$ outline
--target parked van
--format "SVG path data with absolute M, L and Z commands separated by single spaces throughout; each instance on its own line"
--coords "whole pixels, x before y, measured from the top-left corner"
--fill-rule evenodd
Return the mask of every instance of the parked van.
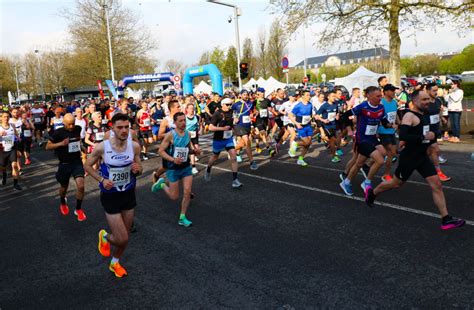
M 474 82 L 474 71 L 465 71 L 461 73 L 461 78 L 463 83 L 470 82 Z

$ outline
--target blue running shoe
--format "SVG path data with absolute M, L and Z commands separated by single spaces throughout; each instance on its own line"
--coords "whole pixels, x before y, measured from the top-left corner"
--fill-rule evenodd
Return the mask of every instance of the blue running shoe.
M 339 150 L 336 150 L 336 155 L 339 156 L 343 156 L 344 154 L 342 150 L 341 149 L 337 149 Z
M 345 184 L 345 183 L 343 180 L 339 185 L 346 195 L 351 196 L 353 195 L 352 186 L 349 182 L 349 184 Z
M 153 192 L 157 192 L 162 189 L 163 189 L 164 185 L 165 185 L 165 181 L 164 178 L 160 178 L 157 182 L 152 185 L 151 191 Z
M 189 227 L 192 225 L 192 222 L 185 217 L 181 219 L 179 219 L 178 223 L 180 226 Z

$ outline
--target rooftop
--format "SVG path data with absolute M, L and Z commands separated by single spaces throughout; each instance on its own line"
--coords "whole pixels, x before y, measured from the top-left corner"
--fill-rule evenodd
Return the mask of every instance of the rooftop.
M 330 56 L 335 56 L 342 60 L 361 59 L 367 57 L 377 57 L 375 56 L 388 57 L 389 55 L 389 51 L 381 47 L 377 47 L 375 48 L 367 49 L 338 53 L 331 54 L 307 58 L 307 65 L 321 64 L 325 62 Z M 304 65 L 304 60 L 294 66 L 296 67 Z

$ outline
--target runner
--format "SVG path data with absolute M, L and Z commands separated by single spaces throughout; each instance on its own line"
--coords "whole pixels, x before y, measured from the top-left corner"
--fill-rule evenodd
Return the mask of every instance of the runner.
M 151 128 L 151 116 L 148 109 L 148 105 L 146 101 L 142 99 L 141 104 L 141 109 L 137 112 L 136 117 L 136 122 L 139 126 L 139 138 L 142 144 L 142 156 L 143 160 L 148 160 L 147 153 L 149 145 L 153 143 L 153 138 Z
M 172 131 L 167 133 L 160 146 L 159 151 L 160 155 L 166 163 L 166 173 L 169 184 L 167 185 L 164 179 L 160 178 L 152 187 L 153 192 L 163 189 L 170 199 L 175 200 L 179 199 L 179 181 L 182 180 L 183 188 L 183 196 L 178 224 L 185 227 L 190 227 L 193 223 L 187 219 L 186 214 L 192 198 L 192 188 L 193 174 L 190 164 L 189 153 L 200 154 L 199 147 L 191 142 L 191 135 L 186 129 L 186 118 L 185 114 L 181 112 L 176 112 L 173 117 L 175 127 Z M 194 103 L 190 105 L 194 111 Z
M 332 158 L 331 160 L 333 163 L 337 163 L 341 161 L 339 157 L 336 152 L 336 121 L 339 117 L 337 105 L 335 103 L 336 93 L 333 91 L 327 94 L 326 101 L 317 112 L 317 120 L 321 121 L 323 132 L 323 136 L 326 137 Z
M 397 153 L 397 144 L 395 135 L 398 122 L 397 117 L 397 113 L 398 105 L 395 99 L 395 91 L 399 89 L 391 84 L 386 84 L 383 88 L 383 92 L 384 96 L 381 100 L 384 108 L 384 116 L 392 126 L 391 128 L 386 128 L 383 126 L 378 126 L 378 134 L 380 142 L 384 146 L 386 153 L 383 176 L 382 177 L 382 181 L 386 182 L 390 182 L 392 178 L 391 168 L 392 164 L 392 160 Z
M 390 127 L 390 125 L 384 116 L 384 107 L 380 104 L 382 97 L 381 90 L 377 87 L 371 86 L 366 89 L 366 95 L 368 100 L 343 114 L 342 118 L 348 119 L 352 115 L 357 117 L 356 133 L 354 145 L 354 152 L 357 153 L 357 160 L 350 170 L 346 178 L 340 183 L 340 187 L 342 188 L 346 195 L 353 195 L 351 182 L 368 159 L 372 158 L 374 161 L 370 168 L 367 178 L 362 182 L 361 186 L 367 196 L 367 190 L 372 187 L 371 182 L 377 171 L 384 163 L 385 150 L 376 136 L 378 126 L 383 119 L 384 126 Z
M 84 197 L 84 171 L 83 164 L 81 160 L 81 139 L 80 135 L 82 130 L 80 126 L 75 125 L 75 119 L 73 115 L 68 113 L 64 117 L 63 122 L 63 127 L 56 129 L 46 145 L 46 150 L 55 150 L 59 160 L 58 170 L 55 177 L 60 185 L 59 191 L 60 201 L 60 211 L 65 217 L 69 212 L 69 208 L 67 202 L 67 194 L 70 177 L 74 177 L 76 185 L 76 207 L 74 213 L 77 217 L 78 221 L 82 221 L 86 220 L 86 216 L 82 208 L 82 204 Z
M 14 125 L 17 135 L 18 139 L 15 142 L 16 145 L 17 159 L 18 172 L 20 176 L 24 174 L 23 173 L 21 163 L 21 158 L 23 155 L 23 147 L 21 139 L 23 121 L 22 121 L 19 109 L 14 107 L 11 111 L 11 116 L 9 120 L 9 122 L 13 127 Z
M 50 120 L 50 129 L 51 127 L 50 135 L 51 135 L 57 130 L 64 127 L 63 119 L 62 112 L 63 114 L 63 109 L 59 107 L 54 110 L 54 115 Z
M 154 142 L 158 142 L 158 135 L 161 122 L 162 122 L 165 115 L 164 111 L 161 105 L 161 99 L 157 99 L 157 101 L 151 110 L 152 129 L 153 139 Z
M 18 150 L 23 153 L 23 154 L 25 158 L 25 165 L 30 165 L 31 163 L 30 157 L 32 141 L 33 137 L 33 133 L 35 129 L 34 125 L 31 120 L 27 117 L 27 112 L 23 112 L 21 116 L 21 120 L 22 122 L 20 139 L 21 139 L 20 143 L 18 145 Z
M 247 90 L 243 89 L 240 94 L 241 94 L 241 99 L 235 102 L 232 108 L 234 116 L 234 130 L 237 137 L 237 145 L 235 146 L 235 150 L 237 154 L 237 161 L 240 162 L 243 160 L 239 154 L 241 149 L 245 148 L 247 156 L 250 162 L 250 169 L 255 170 L 259 168 L 253 158 L 250 139 L 249 137 L 251 129 L 251 119 L 253 112 L 254 107 L 249 100 L 249 94 Z
M 199 133 L 201 132 L 202 128 L 201 120 L 199 116 L 195 114 L 195 107 L 194 103 L 188 103 L 186 107 L 186 131 L 189 132 L 192 144 L 196 147 L 199 147 Z M 191 153 L 190 156 L 193 176 L 199 173 L 196 167 L 196 157 L 194 153 Z
M 42 145 L 43 133 L 46 128 L 45 123 L 45 116 L 46 114 L 44 109 L 40 108 L 39 104 L 35 102 L 33 109 L 31 109 L 31 115 L 34 125 L 34 134 L 36 141 L 37 144 L 41 147 Z
M 118 113 L 112 117 L 112 130 L 114 133 L 109 139 L 97 145 L 86 163 L 85 168 L 90 175 L 99 182 L 100 194 L 101 203 L 104 209 L 107 222 L 112 232 L 108 234 L 104 229 L 100 230 L 98 248 L 100 254 L 106 257 L 110 256 L 111 252 L 110 245 L 115 247 L 109 267 L 110 271 L 120 278 L 127 275 L 127 271 L 122 267 L 119 261 L 127 246 L 134 215 L 134 209 L 136 206 L 136 197 L 135 193 L 136 181 L 136 176 L 140 175 L 143 171 L 140 162 L 140 147 L 138 143 L 132 140 L 130 133 L 130 120 L 128 116 L 124 114 Z M 100 175 L 92 166 L 101 160 Z
M 265 93 L 265 88 L 257 88 L 257 97 L 255 101 L 256 123 L 255 121 L 256 139 L 256 152 L 261 153 L 262 151 L 259 146 L 259 140 L 262 140 L 267 151 L 270 147 L 267 134 L 268 126 L 268 119 L 269 113 L 268 109 L 271 105 L 268 99 L 264 97 Z M 270 155 L 275 151 L 271 150 Z
M 451 180 L 451 178 L 447 176 L 441 171 L 440 164 L 440 149 L 436 139 L 441 139 L 440 119 L 442 103 L 437 97 L 438 89 L 438 85 L 435 83 L 431 83 L 426 86 L 427 93 L 430 97 L 430 102 L 426 116 L 429 120 L 430 126 L 430 131 L 435 133 L 436 137 L 430 141 L 430 144 L 427 150 L 428 154 L 432 161 L 435 167 L 438 176 L 442 182 L 446 182 Z
M 429 122 L 423 115 L 428 109 L 430 102 L 430 97 L 425 91 L 414 91 L 411 97 L 413 105 L 411 110 L 407 111 L 403 117 L 400 127 L 400 140 L 404 145 L 399 157 L 399 162 L 393 178 L 390 182 L 385 182 L 378 185 L 375 189 L 369 188 L 366 197 L 366 202 L 369 207 L 373 207 L 376 198 L 380 193 L 403 186 L 415 170 L 423 177 L 430 186 L 432 191 L 433 200 L 440 213 L 442 222 L 441 229 L 446 230 L 463 226 L 465 222 L 464 220 L 455 218 L 449 215 L 441 182 L 434 166 L 427 154 L 427 150 L 430 144 L 430 140 L 435 139 L 436 134 L 430 130 Z
M 289 116 L 294 107 L 298 102 L 300 96 L 298 91 L 290 91 L 288 94 L 289 100 L 284 103 L 280 108 L 280 112 L 283 117 L 282 118 L 283 122 L 283 126 L 285 126 L 285 132 L 280 142 L 284 146 L 289 135 L 290 138 L 290 147 L 296 139 L 297 132 L 296 134 L 295 126 Z M 291 154 L 290 155 L 291 157 L 295 157 Z
M 82 115 L 83 115 L 82 109 L 78 106 L 75 110 L 75 125 L 80 126 L 81 128 L 81 135 L 80 133 L 81 141 L 81 155 L 83 164 L 85 163 L 87 155 L 86 151 L 87 149 L 85 142 L 85 140 L 87 125 L 89 122 L 84 119 Z M 87 172 L 85 175 L 87 176 Z
M 293 142 L 290 148 L 289 153 L 291 157 L 294 157 L 298 146 L 304 147 L 303 148 L 299 157 L 298 156 L 297 164 L 303 166 L 303 167 L 309 165 L 304 161 L 304 157 L 307 153 L 312 143 L 313 130 L 311 126 L 311 122 L 313 115 L 313 108 L 310 102 L 310 98 L 311 98 L 309 90 L 303 90 L 301 101 L 296 104 L 293 108 L 289 115 L 290 120 L 294 123 L 297 129 L 298 137 L 301 140 L 298 142 Z
M 220 153 L 225 149 L 228 153 L 231 161 L 232 173 L 233 177 L 232 186 L 234 188 L 242 187 L 243 185 L 238 179 L 238 166 L 233 136 L 233 112 L 230 110 L 233 104 L 233 100 L 229 98 L 224 98 L 221 103 L 221 108 L 217 110 L 212 117 L 209 129 L 214 132 L 212 150 L 213 148 L 213 153 L 209 160 L 204 177 L 205 181 L 208 182 L 211 180 L 211 169 L 212 167 L 219 157 Z
M 92 116 L 93 122 L 89 124 L 89 125 L 86 131 L 85 143 L 87 146 L 87 154 L 91 154 L 96 146 L 104 140 L 107 129 L 107 125 L 103 124 L 102 120 L 102 116 L 100 112 L 95 112 Z M 97 163 L 94 167 L 96 169 L 100 168 Z
M 12 171 L 13 185 L 14 190 L 22 190 L 21 186 L 18 184 L 19 174 L 19 170 L 17 161 L 17 150 L 15 142 L 19 140 L 19 136 L 14 125 L 10 124 L 10 115 L 8 111 L 1 112 L 0 137 L 1 144 L 0 151 L 0 171 L 2 171 L 2 185 L 5 186 L 7 181 L 7 169 L 9 162 L 11 165 Z
M 270 139 L 274 139 L 275 134 L 278 128 L 280 129 L 277 137 L 275 143 L 278 150 L 282 138 L 285 132 L 285 128 L 283 124 L 283 120 L 282 120 L 280 111 L 282 104 L 286 102 L 285 95 L 285 91 L 279 87 L 276 92 L 276 97 L 272 101 L 271 108 L 268 110 L 272 113 L 274 124 L 271 131 Z

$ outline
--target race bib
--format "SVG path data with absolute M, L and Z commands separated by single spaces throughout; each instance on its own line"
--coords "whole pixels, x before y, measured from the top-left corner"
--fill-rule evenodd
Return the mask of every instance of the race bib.
M 189 131 L 191 139 L 192 138 L 196 138 L 197 136 L 197 132 L 195 131 Z
M 228 139 L 232 137 L 233 136 L 233 132 L 232 130 L 228 130 L 223 132 L 223 137 L 224 139 Z
M 247 124 L 245 123 L 250 123 L 250 116 L 246 115 L 248 116 L 242 116 L 242 123 Z
M 10 136 L 12 135 L 8 136 L 4 136 L 0 138 L 2 138 L 2 144 L 4 151 L 8 152 L 9 151 L 13 148 L 14 142 L 14 136 Z
M 423 136 L 425 136 L 429 131 L 429 125 L 425 125 L 424 127 L 423 125 Z M 421 142 L 423 143 L 429 143 L 430 141 L 431 140 L 426 140 L 426 139 Z
M 76 141 L 74 142 L 70 142 L 68 145 L 68 152 L 71 153 L 79 152 L 80 150 L 80 141 Z
M 38 124 L 42 122 L 42 119 L 40 118 L 34 118 L 34 123 L 37 123 Z
M 435 115 L 430 115 L 430 124 L 438 124 L 440 121 L 439 115 L 437 114 Z
M 395 123 L 396 119 L 396 112 L 388 112 L 387 115 L 387 120 L 391 123 Z
M 109 168 L 109 180 L 110 180 L 114 183 L 114 187 L 120 187 L 128 185 L 130 183 L 131 167 L 127 166 L 128 167 Z
M 443 116 L 448 116 L 448 110 L 446 109 L 444 109 L 442 113 Z
M 148 119 L 144 119 L 143 121 L 143 125 L 146 126 L 150 126 L 150 122 L 151 124 L 149 117 Z
M 268 117 L 268 111 L 267 109 L 263 109 L 259 111 L 260 116 L 261 118 L 265 118 Z
M 328 121 L 333 122 L 335 120 L 336 116 L 336 112 L 329 112 L 327 117 Z
M 24 137 L 28 138 L 31 137 L 32 137 L 32 133 L 31 130 L 27 129 L 26 128 L 23 132 Z
M 375 135 L 377 131 L 378 125 L 367 125 L 366 128 L 365 135 L 369 136 L 371 135 Z
M 104 132 L 99 132 L 95 134 L 96 141 L 102 141 L 104 138 Z
M 187 147 L 175 147 L 173 156 L 174 158 L 178 158 L 182 160 L 184 162 L 186 162 L 188 158 L 189 148 Z
M 311 120 L 311 115 L 304 115 L 306 116 L 302 116 L 302 125 L 307 125 Z

